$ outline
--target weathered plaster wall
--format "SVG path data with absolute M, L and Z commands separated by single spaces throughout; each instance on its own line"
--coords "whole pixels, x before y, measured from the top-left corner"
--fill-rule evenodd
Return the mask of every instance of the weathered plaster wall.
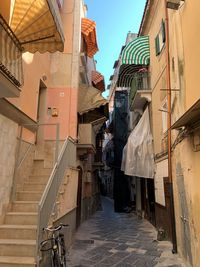
M 64 53 L 56 53 L 51 56 L 51 61 L 50 74 L 51 72 L 50 84 L 47 93 L 47 107 L 54 108 L 58 109 L 58 117 L 53 117 L 46 115 L 46 121 L 53 123 L 60 123 L 61 127 L 60 132 L 60 137 L 63 141 L 67 136 L 77 137 L 77 102 L 78 96 L 79 74 L 80 47 L 81 33 L 81 21 L 80 17 L 82 13 L 81 12 L 83 8 L 81 1 L 69 0 L 71 1 L 64 1 L 64 4 L 61 10 L 61 15 L 63 24 L 65 39 Z M 52 133 L 50 129 L 46 136 L 47 139 L 53 139 Z
M 199 44 L 200 38 L 198 32 L 199 32 L 200 24 L 199 12 L 200 8 L 200 2 L 195 0 L 185 1 L 184 5 L 180 11 L 181 17 L 181 21 L 182 25 L 181 26 L 182 30 L 184 50 L 185 68 L 186 95 L 186 99 L 185 100 L 187 109 L 200 97 L 199 90 L 197 83 L 199 79 L 199 63 L 200 53 Z
M 173 167 L 174 187 L 175 203 L 176 211 L 177 233 L 179 251 L 187 260 L 191 265 L 195 267 L 199 266 L 199 260 L 200 238 L 198 234 L 200 230 L 199 210 L 200 204 L 199 189 L 200 183 L 198 178 L 200 170 L 199 152 L 195 152 L 192 150 L 191 139 L 189 138 L 181 142 L 177 147 L 173 154 Z
M 3 218 L 3 214 L 9 203 L 13 177 L 15 162 L 15 154 L 17 142 L 17 128 L 18 130 L 17 124 L 12 121 L 1 115 L 0 116 L 0 148 L 1 154 L 0 159 L 0 222 L 1 222 Z
M 199 217 L 200 211 L 200 200 L 199 193 L 200 183 L 199 179 L 200 167 L 199 152 L 194 152 L 193 144 L 193 133 L 188 138 L 184 139 L 181 143 L 176 146 L 173 155 L 173 172 L 176 220 L 177 224 L 177 236 L 179 252 L 186 258 L 188 263 L 192 266 L 199 267 L 200 247 L 200 240 L 199 236 L 200 228 L 200 221 Z M 170 22 L 172 23 L 170 28 L 171 48 L 170 54 L 175 60 L 175 66 L 174 73 L 171 73 L 172 81 L 172 87 L 180 89 L 176 96 L 172 121 L 174 122 L 200 98 L 200 94 L 197 86 L 199 82 L 198 75 L 199 75 L 198 66 L 198 58 L 200 58 L 200 50 L 198 45 L 199 39 L 197 32 L 200 26 L 199 12 L 200 6 L 199 1 L 186 1 L 178 12 L 170 11 Z M 175 130 L 172 132 L 174 140 L 178 132 Z M 198 130 L 194 134 L 199 135 Z

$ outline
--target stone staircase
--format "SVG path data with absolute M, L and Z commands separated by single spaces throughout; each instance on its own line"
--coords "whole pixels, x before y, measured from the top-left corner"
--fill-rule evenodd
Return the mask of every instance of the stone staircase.
M 38 214 L 37 210 L 39 201 L 44 190 L 46 184 L 49 178 L 52 168 L 44 168 L 44 160 L 34 160 L 33 167 L 31 174 L 28 178 L 24 183 L 21 191 L 16 191 L 16 198 L 14 202 L 9 206 L 11 207 L 7 212 L 5 216 L 4 223 L 0 227 L 0 267 L 36 267 L 35 253 L 36 247 L 36 242 L 37 222 Z

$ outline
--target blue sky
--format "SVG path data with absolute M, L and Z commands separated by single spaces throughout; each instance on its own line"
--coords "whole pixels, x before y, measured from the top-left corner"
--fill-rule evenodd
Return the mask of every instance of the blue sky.
M 95 56 L 95 60 L 97 60 L 97 70 L 103 74 L 105 78 L 106 88 L 109 83 L 109 79 L 113 72 L 113 66 L 116 59 L 117 61 L 122 46 L 125 44 L 126 36 L 129 31 L 133 32 L 138 33 L 139 28 L 143 13 L 146 0 L 84 0 L 88 7 L 87 17 L 95 21 L 97 25 L 96 27 L 97 31 L 97 39 L 99 48 L 99 52 Z M 104 95 L 105 96 L 109 95 L 107 91 Z

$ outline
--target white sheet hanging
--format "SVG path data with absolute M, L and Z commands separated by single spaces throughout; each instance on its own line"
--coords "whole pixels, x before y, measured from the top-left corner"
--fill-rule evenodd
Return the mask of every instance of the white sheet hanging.
M 152 135 L 150 129 L 149 114 L 148 107 L 147 107 L 138 123 L 131 133 L 128 139 L 126 146 L 124 147 L 122 160 L 121 169 L 127 175 L 140 177 L 147 178 L 154 178 L 154 168 L 153 145 L 153 140 Z

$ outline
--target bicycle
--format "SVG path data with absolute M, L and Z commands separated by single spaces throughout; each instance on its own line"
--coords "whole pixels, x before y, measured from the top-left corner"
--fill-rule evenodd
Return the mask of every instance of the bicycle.
M 52 234 L 51 238 L 44 240 L 40 243 L 40 251 L 51 251 L 51 267 L 66 267 L 66 249 L 64 239 L 64 234 L 60 233 L 60 231 L 63 227 L 67 227 L 69 225 L 60 224 L 60 225 L 54 228 L 44 228 L 43 230 Z

